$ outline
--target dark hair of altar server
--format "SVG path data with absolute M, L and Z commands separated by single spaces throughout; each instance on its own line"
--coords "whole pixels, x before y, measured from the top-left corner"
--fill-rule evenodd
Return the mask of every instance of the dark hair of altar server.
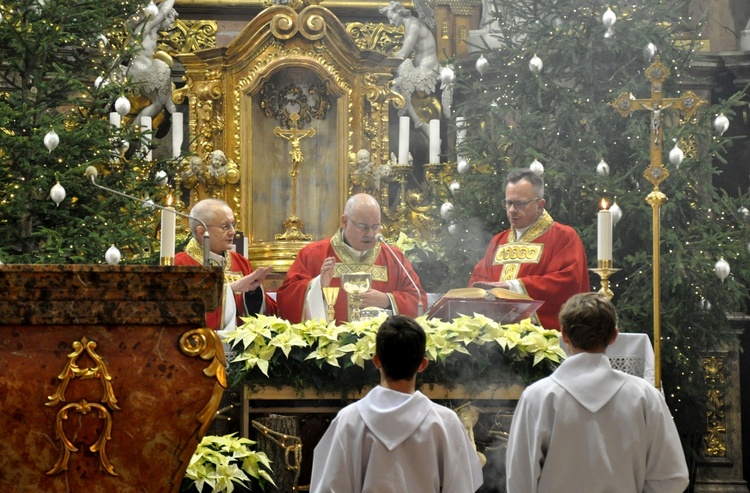
M 386 378 L 393 380 L 408 380 L 414 377 L 425 355 L 426 345 L 426 336 L 423 328 L 412 318 L 400 315 L 391 315 L 381 324 L 376 337 L 376 353 L 380 359 Z
M 616 331 L 617 325 L 617 315 L 615 307 L 608 298 L 593 292 L 575 294 L 564 303 L 559 314 L 559 318 L 562 330 L 566 332 L 573 346 L 584 351 L 600 351 L 607 347 Z

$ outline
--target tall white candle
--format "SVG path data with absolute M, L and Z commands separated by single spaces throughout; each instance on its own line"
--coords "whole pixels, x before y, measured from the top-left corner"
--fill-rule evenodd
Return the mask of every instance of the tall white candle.
M 436 119 L 432 119 L 429 123 L 429 164 L 436 164 L 440 163 L 440 149 L 441 145 L 440 136 L 440 120 Z
M 172 114 L 172 154 L 174 158 L 178 158 L 181 153 L 181 149 L 183 141 L 183 113 L 176 111 Z
M 598 212 L 598 235 L 597 252 L 598 260 L 612 260 L 612 213 L 607 208 L 606 210 L 607 204 L 603 199 L 602 204 L 603 208 Z
M 398 160 L 398 164 L 403 165 L 408 165 L 409 143 L 410 119 L 408 116 L 402 116 L 399 120 L 399 137 Z
M 161 211 L 161 248 L 160 257 L 165 258 L 174 258 L 175 254 L 175 245 L 176 215 L 172 207 L 168 207 Z
M 465 140 L 466 136 L 465 117 L 456 117 L 456 145 L 460 145 Z
M 141 130 L 142 134 L 148 142 L 147 146 L 148 150 L 146 156 L 147 161 L 152 161 L 151 139 L 152 141 L 152 118 L 147 116 L 142 116 L 140 120 Z
M 110 112 L 109 115 L 109 120 L 110 124 L 116 128 L 120 128 L 121 122 L 121 116 L 119 113 L 115 112 Z

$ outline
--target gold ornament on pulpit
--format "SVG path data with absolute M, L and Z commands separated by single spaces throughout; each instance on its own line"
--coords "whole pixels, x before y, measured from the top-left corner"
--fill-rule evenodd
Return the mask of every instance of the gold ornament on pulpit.
M 292 162 L 292 167 L 289 173 L 292 181 L 291 194 L 291 215 L 284 221 L 285 233 L 275 235 L 275 241 L 297 241 L 312 240 L 312 235 L 307 235 L 302 232 L 303 221 L 296 215 L 297 201 L 297 177 L 299 174 L 299 169 L 304 160 L 304 157 L 300 147 L 300 141 L 306 137 L 313 137 L 316 132 L 312 127 L 304 131 L 298 128 L 298 122 L 300 118 L 299 113 L 292 113 L 290 116 L 290 130 L 285 130 L 277 126 L 274 130 L 275 135 L 289 141 L 291 147 L 290 154 Z

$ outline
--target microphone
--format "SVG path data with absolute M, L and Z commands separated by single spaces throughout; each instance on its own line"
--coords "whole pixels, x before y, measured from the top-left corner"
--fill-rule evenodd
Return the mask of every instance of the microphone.
M 151 201 L 147 201 L 106 187 L 96 183 L 95 179 L 98 174 L 97 168 L 93 166 L 88 166 L 85 171 L 85 175 L 91 179 L 92 184 L 96 187 L 117 195 L 140 202 L 145 205 L 162 210 L 166 210 L 167 208 L 154 203 Z M 209 266 L 210 264 L 209 256 L 210 248 L 210 237 L 206 224 L 201 220 L 199 218 L 170 209 L 171 212 L 188 219 L 193 219 L 199 222 L 204 227 L 203 244 L 204 266 Z
M 407 277 L 415 289 L 417 293 L 418 301 L 418 307 L 417 316 L 421 316 L 423 313 L 423 305 L 421 296 L 421 292 L 417 285 L 395 253 L 386 242 L 384 236 L 381 234 L 377 234 L 375 238 L 378 241 L 382 243 L 391 254 Z

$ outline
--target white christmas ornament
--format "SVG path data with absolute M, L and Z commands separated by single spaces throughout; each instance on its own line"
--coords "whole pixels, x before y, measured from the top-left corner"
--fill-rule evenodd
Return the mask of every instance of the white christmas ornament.
M 50 153 L 59 145 L 60 139 L 57 133 L 53 129 L 45 135 L 44 140 L 44 144 L 48 149 Z
M 449 220 L 452 218 L 454 210 L 454 206 L 451 202 L 446 202 L 441 205 L 440 210 L 441 217 L 445 220 Z
M 66 192 L 62 185 L 58 182 L 50 189 L 50 198 L 54 201 L 57 207 L 63 201 L 66 195 Z
M 160 13 L 158 8 L 153 1 L 152 1 L 144 9 L 146 15 L 152 17 L 156 16 Z
M 159 170 L 155 175 L 155 179 L 159 185 L 166 186 L 168 183 L 168 176 L 166 172 L 162 170 Z
M 602 16 L 602 22 L 606 29 L 610 30 L 615 23 L 617 19 L 615 13 L 609 7 Z
M 152 199 L 148 198 L 143 202 L 142 206 L 143 208 L 152 209 L 154 208 L 154 203 Z
M 729 127 L 729 121 L 727 117 L 721 112 L 716 118 L 713 123 L 714 129 L 721 135 L 723 135 Z
M 130 112 L 131 106 L 130 101 L 124 96 L 120 96 L 115 102 L 115 108 L 116 112 L 122 116 L 126 115 Z
M 104 79 L 102 76 L 98 76 L 95 80 L 94 85 L 96 89 L 99 89 L 104 81 Z
M 460 192 L 461 186 L 459 182 L 455 181 L 449 185 L 449 189 L 452 194 L 455 195 L 459 192 Z
M 601 177 L 605 177 L 609 176 L 610 172 L 610 166 L 602 159 L 597 165 L 596 169 L 596 173 Z
M 456 223 L 452 223 L 448 226 L 448 230 L 450 234 L 455 235 L 458 231 L 458 226 Z
M 669 162 L 677 168 L 682 164 L 684 158 L 684 154 L 682 150 L 676 145 L 669 151 Z
M 750 218 L 750 210 L 747 208 L 743 206 L 738 209 L 738 213 L 739 213 L 744 217 L 742 218 L 746 220 Z
M 470 172 L 471 168 L 470 164 L 467 160 L 462 158 L 463 159 L 460 159 L 457 165 L 457 169 L 458 173 L 464 175 Z
M 714 269 L 717 276 L 722 282 L 727 278 L 730 272 L 730 267 L 727 261 L 721 258 L 716 262 Z
M 706 311 L 709 311 L 711 308 L 711 304 L 707 299 L 703 298 L 702 297 L 700 304 L 702 309 Z
M 623 214 L 622 210 L 616 202 L 615 202 L 610 206 L 609 210 L 611 214 L 613 226 L 617 224 L 620 220 L 622 218 L 622 214 Z
M 121 258 L 121 254 L 119 250 L 113 245 L 105 252 L 105 259 L 108 264 L 112 265 L 116 265 L 120 262 Z
M 455 80 L 455 74 L 453 70 L 450 66 L 446 66 L 441 69 L 440 74 L 441 81 L 443 85 L 447 85 L 453 83 Z
M 130 144 L 128 140 L 122 139 L 120 143 L 120 151 L 123 153 L 127 152 L 127 149 L 128 151 Z
M 486 70 L 489 66 L 489 61 L 483 56 L 485 55 L 480 55 L 480 56 L 477 60 L 475 65 L 478 72 L 479 72 L 480 76 L 483 76 Z
M 543 69 L 543 61 L 535 54 L 529 62 L 529 68 L 532 73 L 536 75 L 539 75 Z
M 656 46 L 652 43 L 650 41 L 643 49 L 643 53 L 644 57 L 647 62 L 651 62 L 656 54 L 657 50 Z
M 541 162 L 535 159 L 530 165 L 529 168 L 532 172 L 538 176 L 541 176 L 544 172 L 544 167 Z

